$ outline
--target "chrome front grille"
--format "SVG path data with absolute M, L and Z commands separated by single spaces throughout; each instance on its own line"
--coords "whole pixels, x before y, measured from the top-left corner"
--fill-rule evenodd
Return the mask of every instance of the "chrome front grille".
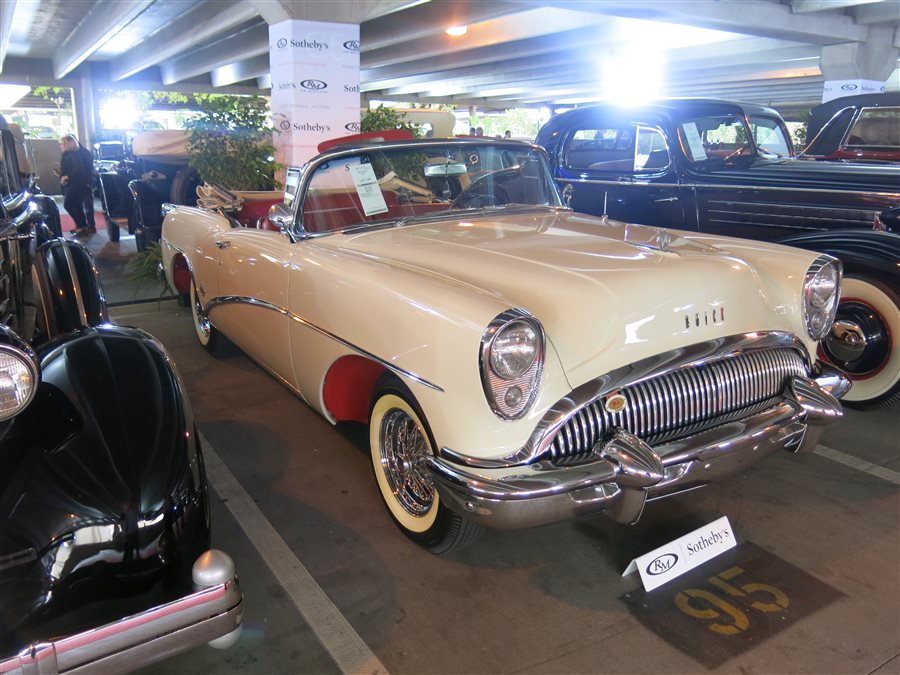
M 564 464 L 576 462 L 588 454 L 597 442 L 605 439 L 614 428 L 621 427 L 651 444 L 676 439 L 764 409 L 781 398 L 787 382 L 792 376 L 808 376 L 805 360 L 799 352 L 790 348 L 773 348 L 746 352 L 698 365 L 685 367 L 625 387 L 616 391 L 626 397 L 626 407 L 620 412 L 610 413 L 605 408 L 606 395 L 598 398 L 574 413 L 558 431 L 548 449 L 551 461 Z

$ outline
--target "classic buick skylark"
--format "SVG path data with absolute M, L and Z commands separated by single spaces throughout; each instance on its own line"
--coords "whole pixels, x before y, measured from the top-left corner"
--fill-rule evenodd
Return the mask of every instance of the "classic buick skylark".
M 780 448 L 805 453 L 816 447 L 822 425 L 838 418 L 848 381 L 841 372 L 815 361 L 816 343 L 829 332 L 840 290 L 841 264 L 827 256 L 770 244 L 632 225 L 573 213 L 561 203 L 542 149 L 514 141 L 456 139 L 414 141 L 335 147 L 305 164 L 289 205 L 276 205 L 268 217 L 281 231 L 240 228 L 219 212 L 185 207 L 170 209 L 163 224 L 163 261 L 168 284 L 190 299 L 197 338 L 206 349 L 216 351 L 225 335 L 329 420 L 369 423 L 371 456 L 378 489 L 395 522 L 408 537 L 437 554 L 469 543 L 486 526 L 511 530 L 601 511 L 623 524 L 637 522 L 647 501 L 716 481 Z

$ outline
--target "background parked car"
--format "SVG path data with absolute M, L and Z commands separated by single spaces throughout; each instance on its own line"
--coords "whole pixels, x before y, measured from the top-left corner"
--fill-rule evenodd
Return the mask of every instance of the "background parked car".
M 120 228 L 135 236 L 137 249 L 142 252 L 150 242 L 158 241 L 162 222 L 162 204 L 168 202 L 178 204 L 196 204 L 196 188 L 201 182 L 196 171 L 188 166 L 187 135 L 181 131 L 158 130 L 141 132 L 132 141 L 130 149 L 120 142 L 108 142 L 95 145 L 95 168 L 98 175 L 96 192 L 100 198 L 110 241 L 119 241 Z
M 40 233 L 31 276 L 35 280 L 33 321 L 12 317 L 27 341 L 9 326 L 0 324 L 0 673 L 73 671 L 81 667 L 101 673 L 131 670 L 207 641 L 227 647 L 239 634 L 243 601 L 229 556 L 210 548 L 209 499 L 200 444 L 183 386 L 164 348 L 146 332 L 111 325 L 95 265 L 83 245 L 51 236 L 35 198 L 25 191 L 4 197 L 0 206 L 0 237 L 13 233 L 4 243 L 30 242 L 31 227 Z M 0 180 L 8 189 L 12 156 L 4 150 L 0 163 Z M 25 224 L 30 235 L 15 239 Z M 9 292 L 8 269 L 1 290 Z
M 811 109 L 807 130 L 808 145 L 799 156 L 819 160 L 836 160 L 854 162 L 891 162 L 900 163 L 900 92 L 868 94 L 838 98 Z
M 822 345 L 823 357 L 850 373 L 855 385 L 844 400 L 861 407 L 885 407 L 900 398 L 900 234 L 900 167 L 794 160 L 790 136 L 781 116 L 773 110 L 755 105 L 713 100 L 667 100 L 642 107 L 626 107 L 610 104 L 588 106 L 557 115 L 541 129 L 536 141 L 547 149 L 556 179 L 574 210 L 627 221 L 783 243 L 836 256 L 843 261 L 845 273 L 844 296 L 838 310 L 836 330 Z

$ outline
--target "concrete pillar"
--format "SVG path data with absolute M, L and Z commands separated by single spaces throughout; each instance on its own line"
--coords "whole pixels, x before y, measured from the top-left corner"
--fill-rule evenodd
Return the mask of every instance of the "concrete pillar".
M 894 43 L 894 29 L 890 26 L 874 26 L 869 26 L 869 37 L 866 42 L 829 45 L 822 47 L 820 59 L 820 69 L 825 79 L 823 102 L 852 94 L 883 92 L 885 83 L 895 69 L 898 56 L 898 49 Z
M 318 153 L 317 146 L 321 141 L 354 133 L 360 126 L 360 106 L 359 25 L 353 24 L 300 20 L 284 20 L 269 26 L 271 97 L 275 135 L 276 161 L 285 166 L 298 166 Z
M 72 89 L 73 95 L 73 105 L 77 135 L 80 142 L 87 148 L 91 148 L 96 129 L 96 103 L 94 94 L 93 81 L 89 67 L 85 64 L 78 70 L 79 76 Z

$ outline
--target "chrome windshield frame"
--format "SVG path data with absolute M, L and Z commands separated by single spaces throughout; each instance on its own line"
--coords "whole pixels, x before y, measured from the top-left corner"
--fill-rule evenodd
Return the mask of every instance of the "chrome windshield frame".
M 401 150 L 405 148 L 458 147 L 476 146 L 528 150 L 534 153 L 539 157 L 547 179 L 547 185 L 550 190 L 553 202 L 545 207 L 564 207 L 545 150 L 540 146 L 522 141 L 514 140 L 478 137 L 476 138 L 439 138 L 404 141 L 365 143 L 348 146 L 339 146 L 318 155 L 300 167 L 300 175 L 292 203 L 293 224 L 288 233 L 294 241 L 333 235 L 342 231 L 314 233 L 307 232 L 303 226 L 301 205 L 305 199 L 312 178 L 316 171 L 322 164 L 373 150 L 382 151 Z M 372 224 L 377 227 L 383 227 L 390 219 Z M 405 220 L 396 217 L 395 221 Z

